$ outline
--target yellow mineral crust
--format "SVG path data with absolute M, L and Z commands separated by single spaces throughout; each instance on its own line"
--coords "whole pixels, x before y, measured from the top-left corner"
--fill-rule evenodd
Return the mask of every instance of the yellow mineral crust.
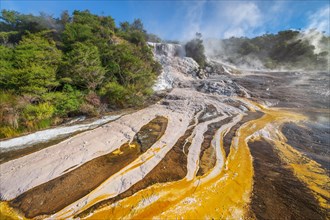
M 7 202 L 0 202 L 0 219 L 3 220 L 25 220 L 27 219 L 23 216 L 25 215 L 21 215 L 15 210 L 11 207 L 9 206 Z
M 264 106 L 256 105 L 266 114 L 259 119 L 248 122 L 241 126 L 232 142 L 230 154 L 228 156 L 224 170 L 217 176 L 211 179 L 206 175 L 189 181 L 183 180 L 175 182 L 155 185 L 139 192 L 134 195 L 108 207 L 103 208 L 90 215 L 88 219 L 97 219 L 106 218 L 110 219 L 121 218 L 141 219 L 145 218 L 166 219 L 172 219 L 181 218 L 185 219 L 208 218 L 223 218 L 234 219 L 246 217 L 249 205 L 253 182 L 253 175 L 252 158 L 247 143 L 252 138 L 257 138 L 254 134 L 261 130 L 270 124 L 281 124 L 287 122 L 297 122 L 306 118 L 301 115 L 278 109 L 266 109 Z M 325 177 L 323 176 L 322 182 Z
M 330 197 L 329 188 L 330 179 L 325 170 L 315 161 L 305 156 L 300 152 L 285 142 L 287 142 L 286 137 L 282 134 L 281 130 L 281 126 L 286 122 L 296 122 L 307 119 L 305 117 L 296 113 L 292 113 L 287 111 L 281 110 L 273 111 L 264 109 L 264 112 L 273 117 L 277 119 L 272 123 L 268 125 L 264 130 L 260 132 L 256 138 L 260 138 L 262 137 L 271 144 L 276 147 L 282 161 L 289 165 L 289 166 L 293 171 L 295 176 L 301 181 L 306 184 L 320 204 L 320 206 L 328 210 L 330 207 L 327 201 Z
M 182 180 L 177 182 L 162 184 L 158 184 L 141 191 L 115 204 L 97 211 L 90 216 L 90 219 L 113 218 L 131 218 L 135 219 L 148 218 L 175 218 L 179 217 L 186 218 L 238 218 L 243 217 L 246 213 L 252 188 L 253 171 L 251 154 L 247 145 L 248 138 L 254 133 L 262 128 L 269 121 L 267 117 L 263 117 L 262 119 L 251 121 L 243 125 L 239 130 L 237 136 L 239 141 L 233 141 L 228 159 L 226 167 L 219 175 L 207 181 L 202 180 L 207 179 L 207 175 L 200 178 L 196 178 L 191 181 Z M 157 200 L 147 202 L 150 196 L 157 197 Z M 146 201 L 143 206 L 139 205 L 142 201 Z
M 302 155 L 301 153 L 285 143 L 286 139 L 280 131 L 281 124 L 288 122 L 296 122 L 307 119 L 304 116 L 281 109 L 273 108 L 269 109 L 250 101 L 244 100 L 250 103 L 251 107 L 255 106 L 261 111 L 265 113 L 261 118 L 243 124 L 238 130 L 235 138 L 233 138 L 229 155 L 225 160 L 225 164 L 221 172 L 216 175 L 211 175 L 212 170 L 200 177 L 196 177 L 189 181 L 186 178 L 179 181 L 152 185 L 152 186 L 138 192 L 131 196 L 108 206 L 104 207 L 85 217 L 87 219 L 172 219 L 180 218 L 187 219 L 235 219 L 246 218 L 248 213 L 251 194 L 253 186 L 253 171 L 252 158 L 247 144 L 250 140 L 263 138 L 268 141 L 276 147 L 282 160 L 289 164 L 296 176 L 310 188 L 320 203 L 322 207 L 329 208 L 325 198 L 329 198 L 328 184 L 330 180 L 325 171 L 318 163 Z M 0 202 L 1 217 L 12 219 L 24 219 L 5 202 Z M 221 151 L 224 152 L 222 143 L 224 136 L 227 131 L 221 132 L 220 144 Z M 98 198 L 100 201 L 108 197 Z
M 330 179 L 326 171 L 322 168 L 320 164 L 308 158 L 288 144 L 286 144 L 287 139 L 285 137 L 281 132 L 278 132 L 278 140 L 273 141 L 273 143 L 277 148 L 280 152 L 281 159 L 289 164 L 293 170 L 295 175 L 310 188 L 321 206 L 326 209 L 329 209 L 330 207 L 326 199 L 324 198 L 330 199 L 330 193 L 329 191 L 330 187 Z

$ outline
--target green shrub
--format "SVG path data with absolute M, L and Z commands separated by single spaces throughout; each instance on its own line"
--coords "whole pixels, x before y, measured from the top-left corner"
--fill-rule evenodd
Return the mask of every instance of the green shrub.
M 92 105 L 88 103 L 84 102 L 85 103 L 82 103 L 79 110 L 81 114 L 82 113 L 83 115 L 92 116 L 98 116 L 99 114 L 99 112 L 97 108 L 96 108 Z
M 128 98 L 129 92 L 125 87 L 121 85 L 116 82 L 109 82 L 105 86 L 104 85 L 100 91 L 100 95 L 104 97 L 107 101 L 109 104 L 113 104 L 119 106 L 123 106 L 125 102 L 126 102 Z
M 48 93 L 43 96 L 43 100 L 47 102 L 53 103 L 53 104 L 55 108 L 54 114 L 58 116 L 67 117 L 69 113 L 78 112 L 80 106 L 83 101 L 83 95 L 80 91 L 75 89 L 71 86 L 67 84 L 63 86 L 63 88 L 62 92 L 58 92 Z
M 28 104 L 23 110 L 23 116 L 25 123 L 26 127 L 31 130 L 36 128 L 41 125 L 45 125 L 46 122 L 47 124 L 47 120 L 51 119 L 55 111 L 55 107 L 48 103 L 42 103 L 36 105 Z
M 16 129 L 9 126 L 2 126 L 4 127 L 0 127 L 0 138 L 8 138 L 15 137 L 15 136 L 19 135 L 20 131 Z
M 7 92 L 1 92 L 0 90 L 0 126 L 10 126 L 13 128 L 18 128 L 19 114 L 19 110 L 21 106 L 19 103 L 18 97 L 11 93 Z

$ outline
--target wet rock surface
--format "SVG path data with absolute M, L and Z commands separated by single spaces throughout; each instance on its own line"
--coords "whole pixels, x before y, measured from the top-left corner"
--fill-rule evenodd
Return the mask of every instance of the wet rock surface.
M 192 127 L 185 131 L 184 135 L 180 137 L 173 147 L 166 155 L 160 163 L 149 173 L 140 181 L 135 184 L 128 190 L 120 194 L 115 197 L 98 203 L 76 216 L 77 217 L 84 217 L 88 215 L 97 209 L 107 206 L 132 195 L 141 190 L 153 185 L 157 183 L 163 183 L 180 180 L 180 179 L 184 178 L 187 173 L 187 166 L 186 168 L 187 160 L 187 153 L 189 149 L 191 142 L 188 138 L 192 135 L 195 125 L 190 126 Z
M 229 79 L 225 80 L 211 81 L 202 81 L 198 87 L 197 88 L 198 91 L 205 93 L 215 94 L 219 95 L 230 96 L 235 96 L 246 97 L 246 94 L 242 88 L 243 87 L 238 86 L 236 83 Z
M 330 151 L 330 127 L 322 127 L 315 123 L 308 123 L 303 126 L 300 126 L 293 123 L 288 123 L 283 126 L 282 131 L 288 140 L 288 144 L 289 144 L 305 154 L 305 155 L 321 164 L 322 166 L 330 172 L 330 157 L 329 159 Z
M 11 160 L 22 157 L 22 156 L 27 155 L 40 150 L 48 147 L 58 143 L 68 138 L 69 137 L 64 137 L 64 138 L 51 141 L 49 141 L 46 143 L 36 145 L 27 147 L 25 148 L 12 150 L 4 152 L 1 152 L 0 157 L 0 164 L 4 163 Z
M 236 135 L 237 130 L 245 123 L 249 121 L 254 120 L 261 117 L 264 114 L 261 112 L 248 112 L 248 114 L 243 117 L 241 121 L 240 121 L 231 128 L 228 133 L 224 136 L 223 143 L 225 154 L 225 156 L 228 156 L 230 152 L 230 147 L 233 140 L 233 139 Z
M 163 70 L 155 86 L 155 90 L 164 90 L 161 100 L 154 104 L 89 132 L 85 132 L 51 146 L 0 164 L 4 172 L 0 174 L 1 188 L 1 199 L 11 201 L 0 203 L 2 210 L 5 204 L 9 204 L 10 213 L 15 213 L 15 209 L 20 210 L 28 217 L 62 219 L 77 217 L 95 219 L 114 218 L 118 219 L 167 218 L 174 219 L 179 216 L 189 219 L 224 219 L 237 219 L 250 217 L 260 219 L 322 219 L 327 217 L 324 205 L 330 200 L 327 195 L 329 175 L 324 175 L 323 168 L 328 170 L 329 154 L 329 112 L 328 99 L 330 95 L 325 85 L 329 81 L 327 73 L 269 72 L 240 72 L 234 68 L 215 61 L 211 62 L 202 70 L 195 61 L 185 56 L 183 46 L 172 44 L 151 44 L 156 60 L 163 64 Z M 281 130 L 289 143 L 282 137 Z
M 329 87 L 330 81 L 329 73 L 321 72 L 255 72 L 249 74 L 235 75 L 231 76 L 233 81 L 247 89 L 253 98 L 259 99 L 261 101 L 266 101 L 268 100 L 274 103 L 276 107 L 299 108 L 304 108 L 303 111 L 308 111 L 308 109 L 329 109 L 330 105 L 329 101 L 330 93 Z
M 286 164 L 282 162 L 273 147 L 273 146 L 264 141 L 249 142 L 251 152 L 254 159 L 253 164 L 255 172 L 254 177 L 254 184 L 251 202 L 251 208 L 252 216 L 258 219 L 327 219 L 326 211 L 320 208 L 318 203 L 307 186 L 300 182 L 291 170 L 287 168 Z
M 51 214 L 56 212 L 73 202 L 84 196 L 94 189 L 112 175 L 130 163 L 147 150 L 156 141 L 163 135 L 167 125 L 167 119 L 163 117 L 157 117 L 141 128 L 134 137 L 132 143 L 127 143 L 123 145 L 117 150 L 111 153 L 94 159 L 75 169 L 75 167 L 71 168 L 69 172 L 64 171 L 65 174 L 46 183 L 36 187 L 28 191 L 11 201 L 11 205 L 23 211 L 28 218 L 32 218 L 39 215 Z
M 205 174 L 209 171 L 215 166 L 216 162 L 216 153 L 215 146 L 212 145 L 212 140 L 216 134 L 217 128 L 218 130 L 221 126 L 221 125 L 229 123 L 232 119 L 234 117 L 230 117 L 223 120 L 222 121 L 213 123 L 208 125 L 208 129 L 207 130 L 204 134 L 204 138 L 203 142 L 201 146 L 201 150 L 199 163 L 199 167 L 198 171 L 196 175 L 201 176 Z

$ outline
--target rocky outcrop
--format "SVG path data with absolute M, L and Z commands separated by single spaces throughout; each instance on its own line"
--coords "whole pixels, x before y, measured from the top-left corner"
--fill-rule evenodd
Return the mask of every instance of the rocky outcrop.
M 250 97 L 245 89 L 229 79 L 223 79 L 225 80 L 211 81 L 202 81 L 198 87 L 197 85 L 197 90 L 204 93 L 214 94 L 227 96 L 231 96 Z
M 217 81 L 204 81 L 210 77 L 230 75 L 235 73 L 234 69 L 213 60 L 209 60 L 205 68 L 200 68 L 198 64 L 190 57 L 185 57 L 185 51 L 182 45 L 178 44 L 150 43 L 149 44 L 151 48 L 152 46 L 155 59 L 162 65 L 163 69 L 154 87 L 155 91 L 174 88 L 175 87 L 186 88 L 184 87 L 194 88 L 198 91 L 205 93 L 207 93 L 228 96 L 234 96 L 249 97 L 247 91 L 242 87 L 238 85 L 227 77 L 223 80 Z
M 176 44 L 152 43 L 148 44 L 152 47 L 155 59 L 162 65 L 163 69 L 156 83 L 153 88 L 156 91 L 167 89 L 170 89 L 177 86 L 180 82 L 190 80 L 197 76 L 197 72 L 200 66 L 191 58 L 185 56 L 185 51 L 182 45 Z

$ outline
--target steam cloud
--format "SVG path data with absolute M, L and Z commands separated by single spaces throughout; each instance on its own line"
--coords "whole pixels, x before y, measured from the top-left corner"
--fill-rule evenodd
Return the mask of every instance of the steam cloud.
M 191 19 L 186 31 L 189 34 L 184 37 L 186 39 L 188 37 L 192 38 L 195 32 L 201 32 L 204 37 L 204 44 L 206 51 L 206 55 L 224 61 L 229 54 L 225 54 L 223 42 L 219 39 L 224 38 L 261 35 L 266 33 L 265 28 L 273 25 L 276 26 L 281 22 L 285 22 L 281 16 L 285 13 L 292 13 L 289 8 L 287 2 L 279 1 L 274 2 L 273 6 L 267 9 L 262 8 L 260 5 L 253 2 L 226 3 L 220 2 L 212 2 L 214 11 L 208 12 L 211 19 L 206 22 L 202 20 L 203 10 L 205 10 L 205 1 L 191 9 L 191 15 L 198 11 L 198 15 Z M 297 40 L 305 40 L 315 47 L 314 53 L 317 54 L 324 51 L 330 51 L 329 45 L 322 43 L 322 39 L 325 33 L 329 34 L 330 6 L 327 6 L 309 15 L 307 24 L 303 29 Z M 235 62 L 240 68 L 247 69 L 266 69 L 261 61 L 257 57 L 249 55 L 244 57 L 236 57 Z M 230 53 L 230 49 L 227 48 L 226 53 Z M 234 44 L 232 50 L 235 51 Z
M 254 29 L 262 25 L 263 16 L 257 4 L 252 2 L 224 2 L 220 1 L 212 2 L 199 1 L 195 4 L 187 3 L 187 10 L 185 20 L 186 24 L 182 31 L 181 40 L 187 40 L 193 38 L 196 32 L 201 32 L 205 38 L 216 38 L 223 37 L 227 38 L 232 36 L 237 37 L 253 34 L 252 33 Z M 203 17 L 207 17 L 212 19 L 203 19 Z M 206 3 L 210 6 L 206 8 Z
M 322 36 L 323 38 L 322 32 L 329 32 L 330 28 L 329 22 L 330 20 L 330 6 L 325 7 L 321 9 L 314 13 L 309 16 L 309 23 L 304 32 L 300 37 L 301 37 L 301 39 L 309 41 L 309 43 L 315 47 L 315 48 L 314 52 L 318 54 L 319 53 L 327 49 L 324 47 L 327 46 L 321 43 Z

